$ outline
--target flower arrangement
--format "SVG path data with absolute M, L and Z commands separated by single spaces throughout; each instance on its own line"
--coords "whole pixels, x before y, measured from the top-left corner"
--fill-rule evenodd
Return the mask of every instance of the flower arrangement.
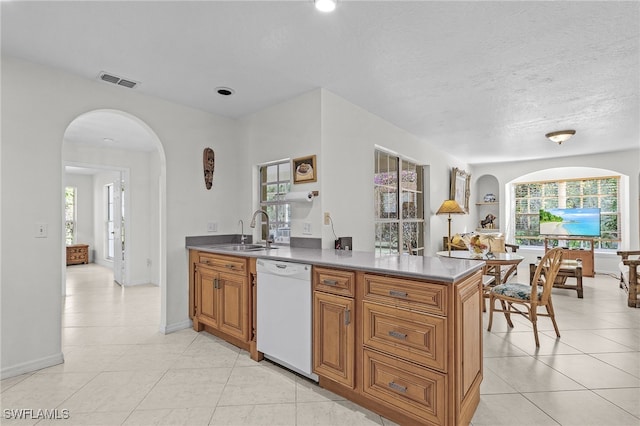
M 482 242 L 479 235 L 474 235 L 469 242 L 469 250 L 471 254 L 471 257 L 476 258 L 481 258 L 488 250 L 488 246 Z

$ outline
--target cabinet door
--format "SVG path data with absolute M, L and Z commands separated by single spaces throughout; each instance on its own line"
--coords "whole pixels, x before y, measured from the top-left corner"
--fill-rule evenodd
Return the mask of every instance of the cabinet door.
M 247 277 L 236 274 L 224 273 L 219 273 L 219 286 L 218 290 L 220 307 L 218 321 L 219 329 L 228 334 L 246 341 L 248 340 L 248 322 L 247 299 Z
M 219 315 L 217 286 L 219 281 L 217 272 L 211 269 L 198 266 L 195 273 L 196 287 L 196 315 L 201 323 L 217 328 Z
M 347 386 L 353 389 L 355 384 L 354 375 L 354 351 L 355 347 L 354 318 L 354 299 L 324 293 L 314 292 L 313 350 L 314 354 L 313 358 L 314 372 L 319 375 L 330 379 Z

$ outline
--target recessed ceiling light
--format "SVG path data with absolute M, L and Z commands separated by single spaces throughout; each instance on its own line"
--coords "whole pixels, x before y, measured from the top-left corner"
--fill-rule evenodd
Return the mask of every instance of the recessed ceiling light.
M 236 91 L 231 88 L 227 87 L 218 87 L 215 89 L 217 93 L 223 96 L 229 96 L 234 94 L 235 92 Z
M 334 10 L 335 10 L 336 6 L 337 0 L 314 0 L 314 3 L 317 10 L 324 12 L 330 12 Z
M 115 142 L 114 139 L 110 138 L 105 138 L 107 137 L 103 138 L 103 142 L 110 144 L 111 143 Z

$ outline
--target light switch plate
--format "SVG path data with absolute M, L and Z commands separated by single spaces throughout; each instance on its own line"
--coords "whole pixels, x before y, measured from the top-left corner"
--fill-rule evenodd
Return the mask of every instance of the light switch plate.
M 48 224 L 44 223 L 36 223 L 34 229 L 34 234 L 35 238 L 47 238 L 48 236 Z
M 217 232 L 218 230 L 218 224 L 215 222 L 208 222 L 207 225 L 207 232 Z
M 312 233 L 311 228 L 311 223 L 309 223 L 305 222 L 303 226 L 303 234 L 305 234 L 309 235 Z

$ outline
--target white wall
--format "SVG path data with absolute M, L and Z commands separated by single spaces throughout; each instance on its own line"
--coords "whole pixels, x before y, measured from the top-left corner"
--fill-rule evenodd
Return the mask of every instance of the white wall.
M 322 156 L 320 166 L 322 182 L 321 192 L 323 210 L 331 213 L 338 236 L 352 236 L 354 250 L 374 251 L 374 196 L 373 192 L 374 152 L 377 145 L 412 159 L 419 164 L 429 166 L 425 194 L 426 205 L 425 214 L 425 224 L 427 229 L 426 254 L 433 254 L 442 248 L 442 237 L 447 234 L 447 216 L 435 216 L 436 212 L 444 200 L 449 198 L 451 167 L 468 168 L 467 164 L 461 162 L 432 143 L 425 143 L 416 137 L 326 90 L 322 90 Z M 463 232 L 471 224 L 468 215 L 453 218 L 452 232 Z M 330 249 L 334 239 L 330 227 L 324 227 L 323 246 Z
M 164 227 L 164 237 L 159 240 L 160 250 L 166 251 L 166 263 L 158 272 L 162 286 L 161 330 L 170 331 L 189 326 L 188 307 L 187 253 L 185 249 L 185 236 L 205 234 L 207 221 L 214 220 L 219 224 L 219 233 L 236 232 L 240 187 L 238 181 L 241 150 L 237 145 L 237 124 L 233 121 L 180 105 L 141 95 L 135 91 L 72 75 L 14 58 L 2 56 L 2 124 L 1 189 L 3 201 L 0 215 L 2 222 L 1 245 L 12 249 L 2 251 L 1 374 L 6 377 L 61 362 L 61 271 L 64 260 L 62 232 L 62 140 L 67 126 L 78 116 L 89 111 L 107 108 L 126 112 L 136 117 L 152 131 L 159 141 L 161 172 L 166 178 L 166 214 L 161 212 L 160 227 Z M 202 173 L 202 151 L 208 145 L 216 151 L 216 172 L 212 190 L 205 189 Z M 33 238 L 35 223 L 48 223 L 49 238 Z M 38 259 L 37 268 L 33 264 L 33 259 Z
M 128 186 L 125 190 L 125 218 L 127 222 L 126 243 L 127 254 L 129 262 L 127 266 L 129 272 L 124 285 L 136 285 L 150 283 L 158 285 L 160 283 L 152 279 L 152 267 L 147 265 L 147 260 L 151 260 L 151 265 L 157 265 L 160 260 L 159 253 L 150 246 L 150 236 L 158 230 L 154 226 L 158 221 L 160 213 L 157 198 L 160 172 L 157 165 L 151 169 L 151 160 L 159 161 L 158 157 L 150 152 L 130 151 L 119 149 L 103 149 L 69 142 L 63 144 L 63 159 L 65 163 L 87 164 L 110 170 L 127 170 L 129 179 Z M 95 216 L 94 231 L 96 243 L 92 248 L 96 252 L 95 262 L 113 268 L 113 262 L 106 259 L 104 240 L 104 186 L 119 178 L 120 172 L 106 171 L 95 176 Z M 151 204 L 152 195 L 155 203 Z
M 472 176 L 496 175 L 501 187 L 522 174 L 552 167 L 575 165 L 606 168 L 630 175 L 631 200 L 638 200 L 638 152 L 510 164 L 481 165 L 471 168 L 440 148 L 446 141 L 422 141 L 326 90 L 317 90 L 265 110 L 237 122 L 169 102 L 140 95 L 136 91 L 78 77 L 13 58 L 2 57 L 2 121 L 1 190 L 2 250 L 1 374 L 6 377 L 61 362 L 61 267 L 64 263 L 62 232 L 62 139 L 67 126 L 82 113 L 105 108 L 123 111 L 139 119 L 158 140 L 158 150 L 148 167 L 149 181 L 159 176 L 157 190 L 150 191 L 147 202 L 149 212 L 160 203 L 160 214 L 150 218 L 147 253 L 159 252 L 167 262 L 153 271 L 162 287 L 161 331 L 172 331 L 188 326 L 188 274 L 185 236 L 206 234 L 206 222 L 217 222 L 219 234 L 238 234 L 238 219 L 248 220 L 256 205 L 255 165 L 267 161 L 317 154 L 319 170 L 318 182 L 296 186 L 295 190 L 320 190 L 320 196 L 311 206 L 294 210 L 296 236 L 303 221 L 312 223 L 312 236 L 323 237 L 323 247 L 332 247 L 333 234 L 322 222 L 322 211 L 331 212 L 338 235 L 354 237 L 354 249 L 373 251 L 373 152 L 377 144 L 428 166 L 427 225 L 429 232 L 427 255 L 439 250 L 447 228 L 447 217 L 434 215 L 443 200 L 448 199 L 451 167 L 458 167 L 472 172 Z M 212 190 L 204 188 L 201 153 L 206 146 L 215 149 L 216 165 Z M 638 203 L 629 203 L 631 245 L 638 246 Z M 475 215 L 455 216 L 453 233 L 475 228 Z M 49 224 L 49 238 L 32 238 L 36 222 Z M 33 267 L 33 259 L 38 259 L 37 268 Z
M 352 236 L 354 250 L 374 251 L 373 196 L 373 174 L 375 145 L 382 146 L 427 166 L 431 174 L 427 179 L 431 184 L 427 194 L 426 227 L 430 230 L 427 253 L 433 253 L 441 248 L 441 236 L 446 234 L 446 218 L 434 215 L 441 203 L 448 198 L 451 168 L 468 166 L 431 144 L 426 144 L 415 137 L 324 89 L 319 89 L 271 107 L 240 120 L 242 137 L 246 147 L 245 156 L 247 165 L 253 172 L 244 171 L 241 185 L 252 190 L 253 198 L 252 205 L 241 212 L 252 211 L 257 206 L 256 165 L 275 160 L 316 154 L 318 163 L 318 181 L 314 183 L 294 185 L 292 191 L 305 191 L 318 190 L 321 195 L 310 204 L 294 204 L 292 208 L 292 236 L 322 238 L 324 248 L 333 248 L 334 236 L 330 226 L 323 225 L 323 211 L 331 214 L 337 236 Z M 471 220 L 465 216 L 454 220 L 455 229 L 466 230 Z M 312 235 L 302 235 L 302 227 L 304 222 L 311 223 Z
M 320 169 L 322 167 L 320 90 L 316 90 L 276 105 L 246 117 L 239 121 L 241 128 L 243 143 L 246 147 L 243 156 L 245 160 L 242 167 L 242 185 L 252 196 L 245 199 L 242 209 L 238 212 L 236 222 L 240 219 L 245 220 L 245 233 L 252 213 L 258 206 L 259 201 L 257 184 L 258 179 L 257 166 L 264 163 L 287 158 L 291 159 L 316 154 Z M 292 203 L 291 236 L 321 238 L 321 214 L 322 204 L 325 194 L 320 190 L 320 196 L 311 203 Z M 320 189 L 323 176 L 322 168 L 318 174 L 318 181 L 304 184 L 292 185 L 292 191 L 311 191 Z M 311 235 L 302 235 L 304 222 L 311 223 Z M 254 241 L 258 236 L 258 232 L 253 230 Z
M 640 149 L 630 151 L 614 152 L 602 154 L 559 158 L 534 161 L 476 165 L 472 166 L 472 201 L 477 196 L 473 193 L 477 179 L 485 175 L 492 175 L 497 178 L 499 186 L 498 198 L 501 202 L 501 216 L 507 220 L 501 224 L 506 232 L 511 232 L 509 223 L 510 209 L 506 187 L 509 182 L 523 180 L 563 179 L 598 175 L 603 176 L 617 174 L 627 177 L 622 179 L 619 209 L 622 214 L 622 250 L 640 247 L 640 232 L 639 205 L 637 201 L 639 197 Z M 595 271 L 602 273 L 616 273 L 620 258 L 614 253 L 602 253 L 596 253 L 595 260 Z M 534 248 L 523 248 L 519 250 L 526 258 L 524 262 L 533 262 L 542 249 Z
M 91 254 L 95 244 L 93 220 L 94 214 L 94 209 L 93 176 L 84 174 L 71 174 L 67 173 L 64 177 L 64 187 L 76 187 L 76 244 L 88 244 L 90 252 L 90 261 L 93 261 Z M 63 239 L 64 237 L 64 228 L 63 230 Z

